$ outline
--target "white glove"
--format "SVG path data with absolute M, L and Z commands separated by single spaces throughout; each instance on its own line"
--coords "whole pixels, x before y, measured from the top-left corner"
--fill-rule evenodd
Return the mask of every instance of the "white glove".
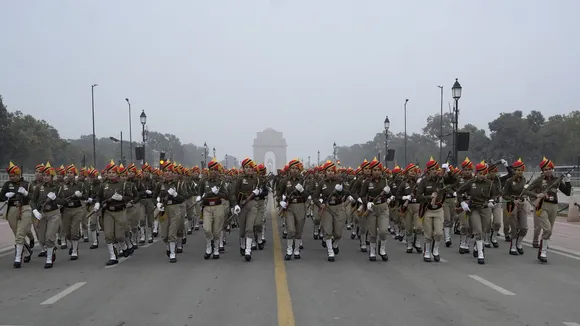
M 102 180 L 102 176 L 100 174 L 97 178 L 98 180 Z
M 111 199 L 118 201 L 122 201 L 123 200 L 123 196 L 117 193 L 115 193 L 115 194 L 111 196 Z
M 8 192 L 4 195 L 7 196 L 5 197 L 9 199 L 13 197 L 15 194 L 14 192 Z
M 178 195 L 177 191 L 173 188 L 168 189 L 168 194 L 174 197 L 176 197 Z
M 507 168 L 508 167 L 508 163 L 505 159 L 501 159 L 500 161 L 503 166 Z
M 97 211 L 100 209 L 100 203 L 95 203 L 93 210 L 94 211 L 96 212 Z
M 372 211 L 372 209 L 374 205 L 374 203 L 370 202 L 368 202 L 367 205 L 367 210 Z
M 524 187 L 524 189 L 527 189 L 529 185 L 527 184 L 525 184 Z
M 348 196 L 347 199 L 348 200 L 352 203 L 356 202 L 355 201 L 355 200 L 352 196 Z
M 231 215 L 232 214 L 234 214 L 234 208 L 230 208 Z
M 163 211 L 164 210 L 163 208 L 163 204 L 161 203 L 157 203 L 156 206 L 159 211 Z
M 422 178 L 418 178 L 417 180 L 417 184 L 419 184 L 422 180 Z
M 411 197 L 408 195 L 403 196 L 402 198 L 404 201 L 411 200 Z
M 152 191 L 151 190 L 147 190 L 145 191 L 147 195 L 151 195 L 152 193 Z
M 28 196 L 28 191 L 23 187 L 19 187 L 18 192 L 22 194 L 24 196 Z
M 260 194 L 260 190 L 256 188 L 257 189 L 255 189 L 252 191 L 255 196 L 258 196 Z
M 308 197 L 308 200 L 311 200 L 312 198 L 310 194 Z
M 283 195 L 282 197 L 282 201 L 285 201 L 287 199 L 286 195 Z
M 462 202 L 461 203 L 461 207 L 465 212 L 470 211 L 468 204 L 464 201 Z
M 302 185 L 300 184 L 296 184 L 295 189 L 299 191 L 301 194 L 304 190 L 304 189 Z
M 34 210 L 33 211 L 33 215 L 34 215 L 36 219 L 41 220 L 42 216 L 42 214 L 36 209 Z
M 93 200 L 92 198 L 87 198 L 86 202 L 89 204 L 91 204 Z
M 241 209 L 239 205 L 236 205 L 234 208 L 233 213 L 235 214 L 239 214 L 241 211 Z
M 335 190 L 339 192 L 340 192 L 344 189 L 343 188 L 342 184 L 336 184 L 335 186 Z
M 563 179 L 563 180 L 565 183 L 569 183 L 571 180 L 571 176 L 570 174 L 566 174 Z
M 363 202 L 361 198 L 360 197 L 357 199 L 357 203 L 358 202 L 362 204 Z
M 159 197 L 157 197 L 157 201 L 158 203 L 161 202 L 161 198 Z
M 218 194 L 219 190 L 216 186 L 213 186 L 211 189 L 212 193 L 217 194 Z
M 56 196 L 54 192 L 49 192 L 47 195 L 48 198 L 52 200 L 55 200 L 56 198 Z
M 454 197 L 457 197 L 457 193 L 455 191 L 453 194 Z
M 82 193 L 81 192 L 77 190 L 76 192 L 75 190 L 75 196 L 80 198 L 81 196 L 82 198 Z
M 393 200 L 395 200 L 395 196 L 393 194 L 389 199 L 392 201 Z
M 387 204 L 391 204 L 390 203 L 392 200 L 392 196 L 388 198 L 386 202 Z
M 386 194 L 390 193 L 390 189 L 391 190 L 389 186 L 388 185 L 384 187 L 383 190 Z
M 447 163 L 445 163 L 441 165 L 441 168 L 447 170 L 445 171 L 449 171 L 449 164 Z
M 288 204 L 284 201 L 282 201 L 278 204 L 284 209 L 286 209 L 288 206 Z
M 321 198 L 320 197 L 319 201 L 321 204 L 324 203 L 323 199 Z
M 202 201 L 201 200 L 201 196 L 197 196 L 196 198 L 196 202 Z
M 495 205 L 495 201 L 492 199 L 488 201 L 488 205 L 486 205 L 490 208 L 493 208 Z

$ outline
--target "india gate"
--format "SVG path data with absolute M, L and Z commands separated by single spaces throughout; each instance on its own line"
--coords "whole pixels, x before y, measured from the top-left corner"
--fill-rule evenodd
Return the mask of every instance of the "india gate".
M 282 169 L 285 165 L 287 161 L 286 153 L 287 151 L 287 144 L 282 132 L 279 132 L 270 128 L 268 128 L 258 133 L 253 143 L 253 159 L 257 162 L 263 162 L 269 173 L 276 173 L 277 169 Z

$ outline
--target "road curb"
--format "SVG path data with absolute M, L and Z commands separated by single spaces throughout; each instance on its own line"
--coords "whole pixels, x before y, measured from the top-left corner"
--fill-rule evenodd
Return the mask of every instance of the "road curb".
M 9 252 L 7 251 L 14 250 L 14 246 L 5 246 L 7 247 L 0 248 L 0 253 Z

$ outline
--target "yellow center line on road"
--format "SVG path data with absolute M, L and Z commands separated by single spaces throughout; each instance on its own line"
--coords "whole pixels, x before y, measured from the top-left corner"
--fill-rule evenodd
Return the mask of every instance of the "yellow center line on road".
M 289 290 L 287 277 L 284 260 L 282 253 L 282 248 L 280 235 L 278 227 L 277 214 L 272 199 L 270 206 L 271 206 L 273 250 L 274 252 L 274 260 L 277 303 L 278 326 L 295 326 L 295 321 L 291 298 Z

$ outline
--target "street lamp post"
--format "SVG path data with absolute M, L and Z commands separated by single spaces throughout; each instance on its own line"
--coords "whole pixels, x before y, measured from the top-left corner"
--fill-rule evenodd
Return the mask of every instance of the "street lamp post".
M 225 157 L 225 163 L 226 167 L 224 168 L 228 169 L 228 154 L 226 154 Z
M 441 89 L 440 90 L 440 124 L 439 143 L 440 154 L 439 157 L 439 162 L 443 163 L 442 162 L 442 155 L 443 151 L 442 151 L 443 131 L 443 86 L 436 86 Z
M 143 109 L 142 112 L 140 116 L 140 121 L 142 125 L 142 136 L 143 146 L 142 144 L 143 152 L 143 157 L 142 164 L 145 164 L 146 160 L 146 143 L 147 139 L 146 136 L 147 136 L 145 128 L 147 119 L 147 117 Z
M 215 147 L 212 148 L 213 155 L 214 159 L 216 156 L 216 151 Z
M 320 166 L 320 151 L 317 151 L 317 166 Z
M 91 92 L 92 112 L 92 118 L 93 144 L 93 167 L 97 168 L 96 167 L 96 144 L 95 125 L 95 119 L 94 100 L 94 88 L 98 86 L 98 84 L 92 84 L 91 87 Z
M 333 156 L 335 163 L 337 160 L 337 146 L 335 142 L 333 144 Z
M 309 155 L 308 157 L 308 168 L 312 167 L 311 166 L 311 160 Z
M 384 121 L 385 135 L 385 157 L 384 161 L 385 163 L 385 167 L 389 166 L 388 165 L 388 159 L 387 161 L 388 153 L 388 133 L 390 126 L 390 121 L 387 115 Z
M 461 85 L 459 83 L 457 77 L 455 81 L 452 88 L 452 96 L 455 101 L 454 113 L 453 130 L 453 163 L 456 167 L 458 163 L 458 143 L 457 145 L 458 139 L 458 102 L 461 97 L 462 89 Z
M 130 140 L 130 162 L 133 163 L 133 158 L 132 139 L 132 129 L 131 110 L 131 104 L 128 98 L 125 98 L 126 101 L 128 105 L 129 115 L 129 122 Z
M 404 153 L 405 165 L 407 165 L 407 104 L 409 100 L 410 99 L 406 99 L 404 105 Z

